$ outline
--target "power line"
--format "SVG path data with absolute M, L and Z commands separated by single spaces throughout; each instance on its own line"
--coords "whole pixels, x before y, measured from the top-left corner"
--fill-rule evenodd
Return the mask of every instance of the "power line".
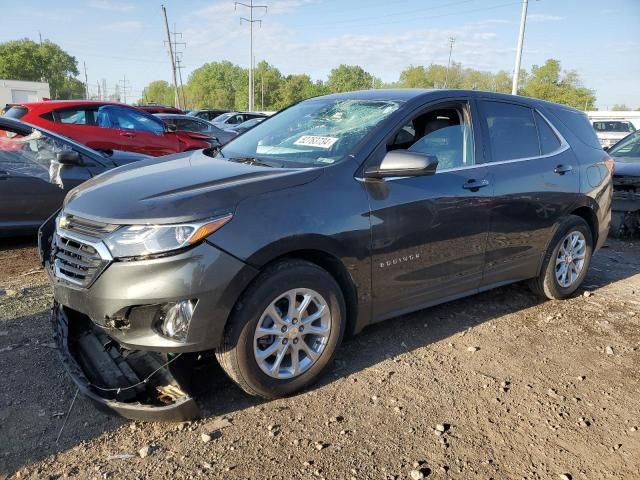
M 250 52 L 249 75 L 249 106 L 248 110 L 253 112 L 254 108 L 254 66 L 253 43 L 253 24 L 257 22 L 262 26 L 262 19 L 254 20 L 253 15 L 253 9 L 264 9 L 266 14 L 268 6 L 264 5 L 254 5 L 252 0 L 250 0 L 249 5 L 241 2 L 234 2 L 234 10 L 236 10 L 238 5 L 244 6 L 249 9 L 249 18 L 241 17 L 240 22 L 244 21 L 249 23 L 250 29 Z
M 300 27 L 333 26 L 337 24 L 356 24 L 360 27 L 388 25 L 403 23 L 407 22 L 406 16 L 410 16 L 412 20 L 418 20 L 423 21 L 464 14 L 493 10 L 513 5 L 520 4 L 520 1 L 513 1 L 511 2 L 485 7 L 464 10 L 464 12 L 454 12 L 435 15 L 415 16 L 415 13 L 425 9 L 417 9 L 399 13 L 372 17 L 363 17 L 351 20 L 341 20 L 317 23 L 302 23 L 296 25 Z M 362 20 L 371 20 L 388 18 L 388 17 L 401 15 L 406 18 L 395 20 L 370 23 L 362 23 Z M 463 2 L 457 2 L 450 4 L 443 4 L 442 7 L 456 5 Z

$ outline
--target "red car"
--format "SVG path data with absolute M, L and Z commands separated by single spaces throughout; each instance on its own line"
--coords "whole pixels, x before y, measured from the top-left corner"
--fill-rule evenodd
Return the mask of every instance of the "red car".
M 155 156 L 165 155 L 190 150 L 214 147 L 207 135 L 194 132 L 177 132 L 168 127 L 159 119 L 134 107 L 118 103 L 84 100 L 86 101 L 49 101 L 15 104 L 5 113 L 6 117 L 15 118 L 69 137 L 95 150 L 107 151 L 116 150 L 130 151 Z

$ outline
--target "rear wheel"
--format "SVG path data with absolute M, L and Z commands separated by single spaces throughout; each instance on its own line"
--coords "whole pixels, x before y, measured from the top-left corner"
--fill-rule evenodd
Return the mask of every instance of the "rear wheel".
M 541 271 L 538 277 L 531 280 L 529 284 L 532 290 L 538 295 L 552 299 L 565 299 L 575 292 L 583 282 L 589 266 L 593 249 L 593 240 L 590 228 L 584 219 L 575 215 L 571 215 L 560 225 L 546 253 Z
M 315 381 L 332 358 L 343 336 L 345 309 L 343 295 L 337 283 L 329 273 L 314 264 L 299 260 L 287 260 L 268 267 L 254 282 L 238 302 L 226 327 L 223 345 L 215 352 L 218 360 L 229 377 L 248 393 L 266 398 L 276 398 L 294 393 Z

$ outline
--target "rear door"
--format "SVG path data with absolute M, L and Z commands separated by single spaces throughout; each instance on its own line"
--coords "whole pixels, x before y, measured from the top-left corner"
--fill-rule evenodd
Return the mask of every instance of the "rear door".
M 166 155 L 180 151 L 179 143 L 176 135 L 172 133 L 165 133 L 164 123 L 151 115 L 147 115 L 135 109 L 108 105 L 99 108 L 98 118 L 99 124 L 106 129 L 114 132 L 118 139 L 117 149 L 130 151 L 155 156 Z
M 363 184 L 369 195 L 371 212 L 373 315 L 376 321 L 474 291 L 480 286 L 488 228 L 492 188 L 487 166 L 477 163 L 483 152 L 475 142 L 473 104 L 464 97 L 457 101 L 430 106 L 418 112 L 395 130 L 381 152 L 374 153 L 374 163 L 380 161 L 387 151 L 401 149 L 437 156 L 439 163 L 436 173 L 431 176 L 407 177 L 393 177 L 378 181 L 365 180 Z
M 561 218 L 568 213 L 577 202 L 579 189 L 579 172 L 575 156 L 564 139 L 543 114 L 531 107 L 515 102 L 480 100 L 482 127 L 485 139 L 487 165 L 494 183 L 494 198 L 491 209 L 491 227 L 487 244 L 485 269 L 482 282 L 485 287 L 511 282 L 535 276 L 543 254 L 554 232 L 554 227 Z

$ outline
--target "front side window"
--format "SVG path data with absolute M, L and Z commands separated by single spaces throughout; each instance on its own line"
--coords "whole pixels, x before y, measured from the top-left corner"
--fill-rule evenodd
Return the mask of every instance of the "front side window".
M 127 130 L 133 130 L 158 134 L 164 134 L 164 125 L 161 121 L 150 115 L 145 115 L 131 109 L 108 105 L 98 108 L 97 121 L 98 125 L 102 128 L 111 128 Z
M 387 146 L 387 151 L 401 149 L 437 157 L 438 162 L 437 171 L 445 170 L 467 166 L 474 165 L 473 133 L 465 114 L 466 107 L 462 106 L 456 107 L 433 109 L 414 118 L 397 131 Z
M 536 126 L 532 109 L 522 106 L 508 103 L 488 101 L 482 101 L 483 119 L 487 133 L 493 162 L 505 161 L 540 156 L 540 148 Z
M 333 164 L 346 158 L 365 137 L 385 119 L 400 107 L 401 102 L 380 100 L 342 99 L 317 98 L 302 102 L 291 107 L 277 115 L 262 122 L 225 146 L 221 151 L 222 156 L 229 158 L 255 158 L 262 161 L 270 161 L 282 166 L 319 166 Z

